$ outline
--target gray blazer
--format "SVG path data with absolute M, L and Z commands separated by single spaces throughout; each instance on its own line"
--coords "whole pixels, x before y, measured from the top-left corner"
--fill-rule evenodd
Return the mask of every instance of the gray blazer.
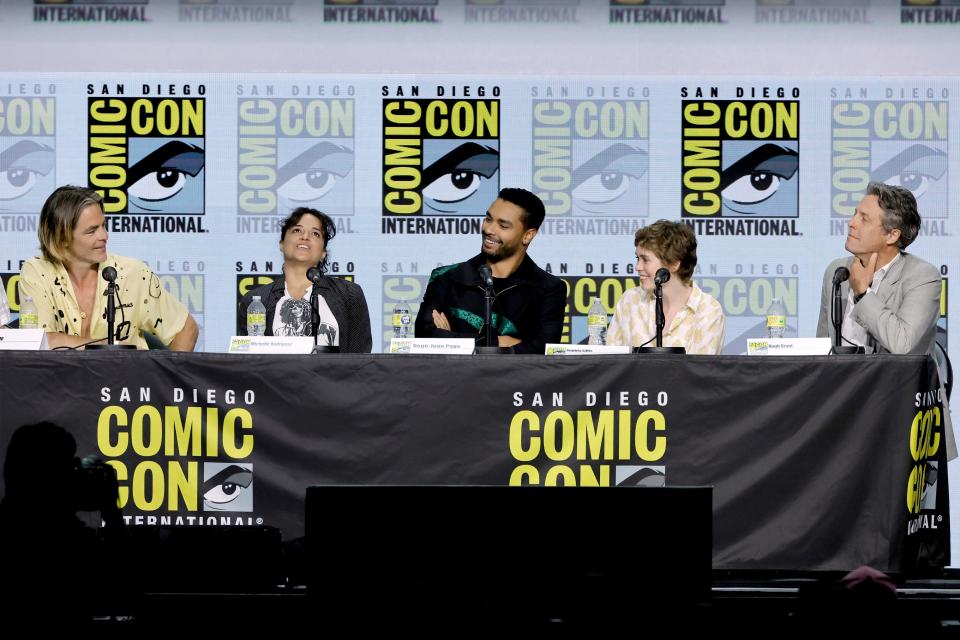
M 936 324 L 940 313 L 941 275 L 936 267 L 908 253 L 901 253 L 900 258 L 885 275 L 877 291 L 868 293 L 855 305 L 852 318 L 868 331 L 867 352 L 905 354 L 933 354 L 936 334 Z M 830 316 L 832 301 L 832 279 L 837 266 L 850 266 L 850 256 L 831 261 L 824 274 L 817 336 L 835 338 Z M 841 295 L 844 302 L 844 313 L 848 302 L 849 281 L 841 284 Z

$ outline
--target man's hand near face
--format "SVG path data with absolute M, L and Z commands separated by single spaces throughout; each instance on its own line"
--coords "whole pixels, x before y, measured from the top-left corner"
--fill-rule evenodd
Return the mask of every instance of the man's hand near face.
M 862 263 L 860 258 L 855 256 L 852 260 L 849 267 L 850 273 L 850 285 L 855 295 L 859 296 L 864 294 L 871 285 L 875 274 L 878 258 L 878 254 L 874 251 L 869 257 L 865 265 Z

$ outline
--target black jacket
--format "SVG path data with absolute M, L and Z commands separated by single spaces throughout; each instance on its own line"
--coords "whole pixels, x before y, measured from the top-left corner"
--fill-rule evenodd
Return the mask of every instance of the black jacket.
M 370 353 L 372 348 L 372 340 L 369 313 L 364 294 L 360 286 L 342 278 L 323 276 L 320 281 L 318 293 L 323 297 L 336 319 L 339 326 L 339 345 L 342 353 Z M 254 296 L 259 295 L 266 309 L 266 328 L 265 335 L 273 335 L 272 330 L 277 303 L 284 297 L 285 289 L 284 277 L 280 275 L 273 282 L 249 291 L 238 304 L 238 335 L 247 335 L 246 311 Z
M 506 335 L 518 338 L 522 342 L 515 347 L 515 353 L 544 353 L 545 343 L 560 343 L 566 300 L 566 288 L 562 280 L 540 269 L 529 256 L 525 256 L 518 269 L 505 279 L 494 278 L 493 326 L 496 335 Z M 415 324 L 415 336 L 420 337 L 467 337 L 476 340 L 478 345 L 485 345 L 485 333 L 483 325 L 484 305 L 484 291 L 480 283 L 478 268 L 485 263 L 484 255 L 480 254 L 466 262 L 437 268 L 432 273 Z M 451 332 L 436 328 L 432 318 L 433 309 L 444 313 L 450 323 Z

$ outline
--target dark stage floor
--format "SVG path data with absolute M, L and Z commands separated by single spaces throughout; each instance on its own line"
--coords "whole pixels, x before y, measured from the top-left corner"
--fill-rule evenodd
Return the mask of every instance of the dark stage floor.
M 421 636 L 470 637 L 517 630 L 536 637 L 592 636 L 608 632 L 645 635 L 678 632 L 736 634 L 740 637 L 810 637 L 818 633 L 850 637 L 892 637 L 909 633 L 913 637 L 960 638 L 960 571 L 949 570 L 937 577 L 895 578 L 896 594 L 858 596 L 836 586 L 841 574 L 769 575 L 715 572 L 709 595 L 701 602 L 687 602 L 668 591 L 659 593 L 645 586 L 634 592 L 629 585 L 619 585 L 614 593 L 598 580 L 592 594 L 576 589 L 564 594 L 563 585 L 539 585 L 532 575 L 527 585 L 483 585 L 482 589 L 372 582 L 331 598 L 312 593 L 304 586 L 281 585 L 256 592 L 154 592 L 130 599 L 123 607 L 93 620 L 92 627 L 110 638 L 133 632 L 147 635 L 205 631 L 294 633 L 302 627 L 319 631 L 318 636 L 349 637 L 366 632 L 414 632 Z

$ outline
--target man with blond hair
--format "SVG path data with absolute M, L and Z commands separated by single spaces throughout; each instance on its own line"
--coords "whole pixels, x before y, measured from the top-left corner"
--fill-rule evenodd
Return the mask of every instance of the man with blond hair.
M 109 254 L 106 248 L 108 236 L 101 197 L 96 191 L 76 186 L 63 186 L 53 191 L 42 207 L 38 227 L 42 255 L 28 259 L 21 269 L 20 289 L 22 294 L 31 296 L 37 308 L 39 328 L 46 330 L 50 347 L 78 347 L 107 339 L 105 270 L 110 269 L 117 285 L 116 342 L 132 344 L 141 349 L 147 349 L 146 333 L 152 334 L 172 350 L 193 351 L 199 332 L 198 325 L 183 304 L 163 288 L 158 277 L 141 260 Z

